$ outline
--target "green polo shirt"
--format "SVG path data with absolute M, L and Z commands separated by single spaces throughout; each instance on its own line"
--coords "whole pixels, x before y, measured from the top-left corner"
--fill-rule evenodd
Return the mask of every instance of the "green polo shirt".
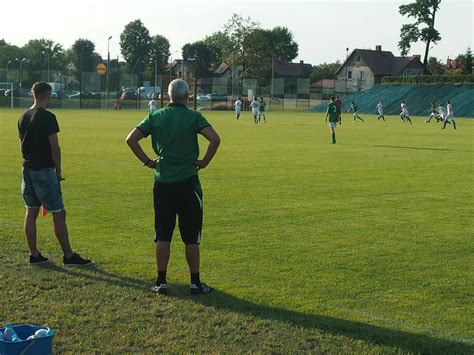
M 205 128 L 211 126 L 201 113 L 195 111 L 189 110 L 186 106 L 178 104 L 172 104 L 162 109 L 151 112 L 144 119 L 137 127 L 145 136 L 151 135 L 152 147 L 158 158 L 155 170 L 155 181 L 164 183 L 183 182 L 196 175 L 198 170 L 195 162 L 199 156 L 198 134 Z

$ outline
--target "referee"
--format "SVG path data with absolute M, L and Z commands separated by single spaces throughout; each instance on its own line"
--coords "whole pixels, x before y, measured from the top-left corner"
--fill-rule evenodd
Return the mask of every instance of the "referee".
M 176 79 L 171 82 L 168 88 L 170 103 L 167 107 L 149 113 L 141 123 L 131 131 L 126 140 L 127 144 L 138 159 L 147 167 L 154 170 L 155 181 L 153 191 L 154 200 L 156 256 L 158 275 L 155 286 L 152 290 L 159 294 L 167 294 L 168 289 L 166 279 L 167 267 L 170 256 L 170 246 L 177 216 L 181 238 L 185 245 L 185 253 L 190 272 L 191 283 L 190 288 L 190 294 L 203 294 L 211 292 L 211 288 L 200 280 L 200 253 L 199 246 L 201 239 L 203 212 L 202 190 L 198 176 L 198 170 L 206 168 L 215 155 L 221 140 L 218 135 L 201 113 L 189 110 L 186 106 L 189 95 L 189 86 L 184 80 Z M 152 160 L 141 148 L 139 141 L 151 135 L 152 147 L 158 158 Z M 198 134 L 202 135 L 210 142 L 203 160 L 199 160 Z

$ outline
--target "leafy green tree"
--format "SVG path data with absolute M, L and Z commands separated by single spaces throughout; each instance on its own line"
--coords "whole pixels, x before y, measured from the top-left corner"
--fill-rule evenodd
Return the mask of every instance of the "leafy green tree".
M 431 56 L 433 57 L 429 57 L 428 61 L 427 68 L 430 73 L 434 75 L 441 75 L 445 74 L 446 69 L 440 60 L 439 60 L 435 57 Z
M 182 49 L 182 56 L 184 60 L 192 61 L 192 70 L 195 77 L 201 77 L 205 76 L 209 74 L 209 70 L 215 61 L 215 55 L 213 51 L 202 41 L 197 41 L 197 42 L 185 44 Z
M 404 24 L 401 29 L 400 40 L 398 45 L 402 55 L 406 55 L 411 48 L 411 44 L 420 41 L 425 42 L 425 51 L 423 63 L 425 70 L 425 74 L 427 74 L 428 55 L 432 44 L 436 44 L 441 38 L 440 33 L 435 28 L 435 19 L 441 0 L 415 0 L 415 2 L 408 4 L 399 6 L 399 13 L 402 15 L 414 18 L 416 22 L 408 24 Z
M 211 66 L 211 70 L 213 69 L 215 70 L 223 62 L 228 62 L 229 58 L 232 54 L 233 44 L 231 40 L 227 34 L 221 31 L 219 31 L 207 36 L 206 36 L 202 42 L 211 50 L 215 59 Z
M 66 65 L 69 70 L 69 64 L 72 63 L 73 65 L 73 72 L 78 80 L 80 80 L 81 62 L 81 54 L 82 56 L 82 70 L 85 72 L 91 72 L 95 71 L 96 66 L 102 59 L 95 51 L 95 45 L 92 41 L 87 39 L 79 38 L 73 44 L 66 56 Z
M 247 68 L 243 74 L 243 78 L 248 78 L 257 79 L 260 85 L 268 85 L 271 77 L 272 63 L 272 59 L 276 57 L 274 48 L 272 45 L 273 36 L 272 31 L 258 28 L 253 30 L 245 39 L 244 44 L 246 48 L 246 56 Z
M 312 82 L 313 82 L 325 79 L 334 79 L 336 71 L 341 67 L 341 62 L 339 61 L 334 62 L 336 63 L 325 63 L 314 66 L 309 76 L 311 81 Z
M 147 63 L 149 63 L 150 47 L 151 38 L 148 30 L 141 21 L 138 19 L 127 24 L 120 36 L 121 53 L 126 62 L 128 69 L 137 73 L 138 69 L 144 70 Z
M 33 39 L 28 41 L 23 47 L 24 57 L 26 58 L 26 62 L 23 67 L 24 73 L 24 85 L 31 85 L 34 81 L 41 80 L 48 80 L 45 73 L 47 70 L 48 61 L 49 59 L 50 77 L 51 81 L 53 78 L 52 72 L 56 72 L 65 73 L 65 52 L 61 44 L 53 42 L 55 41 L 42 38 L 43 39 Z
M 466 51 L 466 53 L 460 55 L 456 58 L 460 61 L 462 72 L 462 74 L 468 75 L 472 74 L 473 58 L 472 52 L 470 48 L 468 47 Z
M 19 66 L 17 58 L 21 60 L 24 56 L 25 58 L 23 49 L 17 46 L 8 43 L 3 40 L 0 44 L 0 68 L 5 68 L 5 71 L 8 66 L 8 81 L 14 81 L 18 80 L 18 70 Z M 6 72 L 5 72 L 5 76 L 1 79 L 5 81 L 7 78 Z
M 299 45 L 294 39 L 293 34 L 288 28 L 279 26 L 272 29 L 269 34 L 270 34 L 271 41 L 269 44 L 271 47 L 273 56 L 280 58 L 286 62 L 290 62 L 295 59 L 298 55 Z
M 251 42 L 247 39 L 253 31 L 259 28 L 259 23 L 253 20 L 249 17 L 245 18 L 240 15 L 234 13 L 224 27 L 224 33 L 230 40 L 233 45 L 227 56 L 231 56 L 236 59 L 236 64 L 242 65 L 243 74 L 248 69 L 249 65 L 247 60 L 248 54 L 248 46 Z
M 163 36 L 159 35 L 154 35 L 156 36 L 151 37 L 150 43 L 149 62 L 149 67 L 154 71 L 155 62 L 157 61 L 158 73 L 162 73 L 167 63 L 170 56 L 170 44 L 167 38 Z

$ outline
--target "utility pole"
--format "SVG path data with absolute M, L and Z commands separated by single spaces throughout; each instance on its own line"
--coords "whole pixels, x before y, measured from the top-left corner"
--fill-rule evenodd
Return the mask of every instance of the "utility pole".
M 108 110 L 109 89 L 109 75 L 110 57 L 110 49 L 109 51 L 110 43 L 110 39 L 113 37 L 111 36 L 108 37 L 107 46 L 107 58 L 106 77 L 106 110 Z
M 155 62 L 154 65 L 155 63 L 154 72 L 155 70 L 154 75 L 155 73 L 154 78 L 154 84 L 153 95 L 153 99 L 157 100 L 156 99 L 156 95 L 157 79 L 157 61 L 155 58 Z

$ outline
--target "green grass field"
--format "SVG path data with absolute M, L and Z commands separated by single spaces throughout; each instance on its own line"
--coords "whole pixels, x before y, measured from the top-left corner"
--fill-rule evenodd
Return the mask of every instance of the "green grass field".
M 253 126 L 249 112 L 238 122 L 231 113 L 215 112 L 204 113 L 221 135 L 222 143 L 214 162 L 200 174 L 204 192 L 205 216 L 202 249 L 202 279 L 216 289 L 212 295 L 197 297 L 188 296 L 188 274 L 180 238 L 176 230 L 168 279 L 171 295 L 163 298 L 149 293 L 155 278 L 151 171 L 141 166 L 123 141 L 145 112 L 55 111 L 60 122 L 64 177 L 63 190 L 73 248 L 96 262 L 93 269 L 64 269 L 61 254 L 53 233 L 51 216 L 39 219 L 39 247 L 53 262 L 47 267 L 28 267 L 28 254 L 22 231 L 23 203 L 20 192 L 21 162 L 16 126 L 20 111 L 1 110 L 0 115 L 0 259 L 1 265 L 0 322 L 43 324 L 55 329 L 54 352 L 238 352 L 397 353 L 474 353 L 473 294 L 473 120 L 458 119 L 458 130 L 440 130 L 441 124 L 423 124 L 424 118 L 416 117 L 412 126 L 402 124 L 397 116 L 377 123 L 375 116 L 367 116 L 366 123 L 352 123 L 349 113 L 337 129 L 338 145 L 330 145 L 330 133 L 320 114 L 287 112 L 267 113 L 269 123 Z

